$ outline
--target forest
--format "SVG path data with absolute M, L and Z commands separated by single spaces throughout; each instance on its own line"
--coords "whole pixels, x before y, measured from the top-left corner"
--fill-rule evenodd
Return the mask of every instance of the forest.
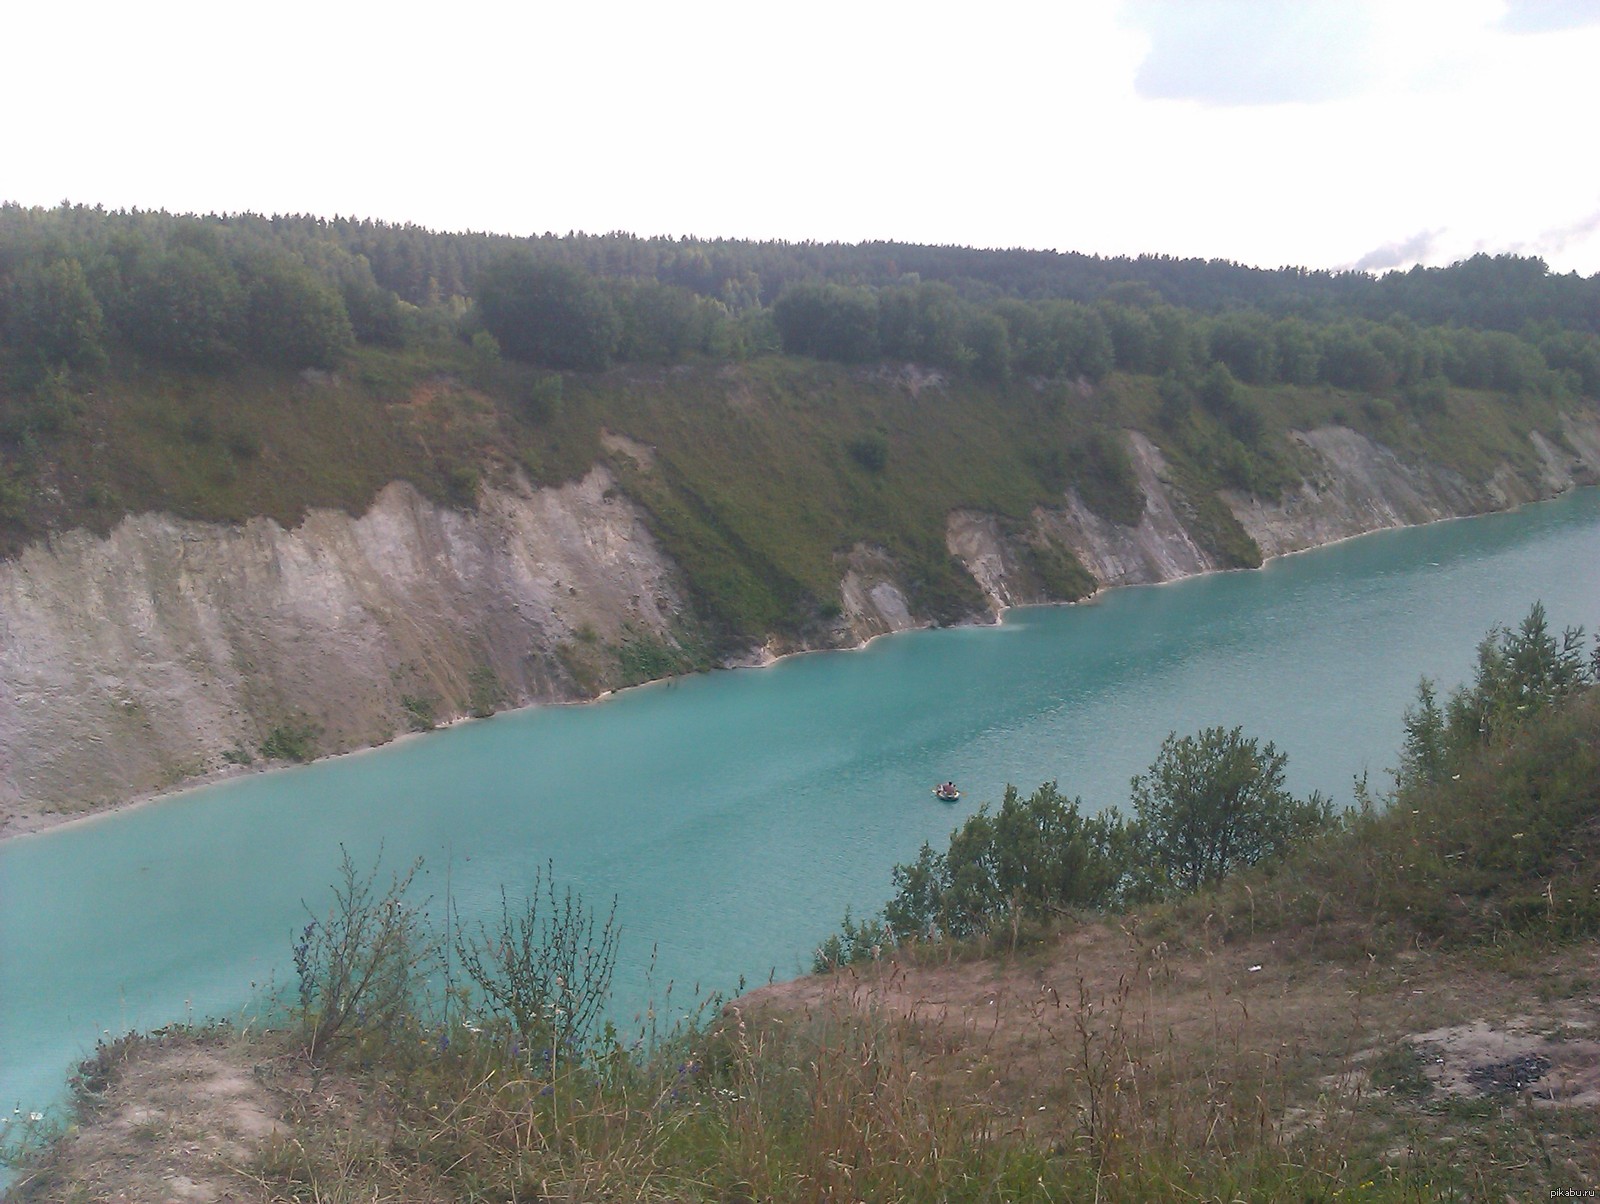
M 48 210 L 0 205 L 0 326 L 8 394 L 26 390 L 53 369 L 91 376 L 121 355 L 198 372 L 221 372 L 245 360 L 292 369 L 334 367 L 357 344 L 397 348 L 487 334 L 507 357 L 551 369 L 597 370 L 615 364 L 739 359 L 777 351 L 844 362 L 907 360 L 998 382 L 1016 376 L 1100 379 L 1113 369 L 1196 380 L 1215 365 L 1246 384 L 1323 383 L 1377 393 L 1427 391 L 1431 382 L 1501 390 L 1600 392 L 1600 278 L 1555 274 L 1539 258 L 1479 255 L 1446 268 L 1419 268 L 1384 276 L 1291 268 L 1261 270 L 1227 262 L 873 243 L 850 245 L 636 237 L 627 233 L 508 236 L 456 233 L 340 218 L 181 215 L 68 206 Z

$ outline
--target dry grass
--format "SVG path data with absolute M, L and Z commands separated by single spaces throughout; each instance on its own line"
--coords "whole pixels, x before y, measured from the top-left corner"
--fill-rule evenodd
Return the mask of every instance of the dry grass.
M 88 1122 L 58 1147 L 44 1179 L 18 1199 L 417 1201 L 1049 1200 L 1546 1198 L 1549 1191 L 1600 1184 L 1599 1007 L 1591 985 L 1600 942 L 1486 957 L 1482 951 L 1414 952 L 1394 959 L 1285 957 L 1271 938 L 1172 947 L 1116 923 L 1091 923 L 1013 955 L 912 965 L 893 961 L 764 989 L 739 1001 L 706 1029 L 663 1043 L 651 1059 L 617 1056 L 548 1073 L 549 1062 L 490 1032 L 417 1032 L 373 1065 L 374 1049 L 352 1049 L 338 1063 L 314 1068 L 279 1039 L 169 1038 L 131 1043 L 107 1060 L 106 1088 Z M 1536 1053 L 1548 1066 L 1522 1089 L 1494 1079 L 1509 1050 Z M 221 1194 L 170 1195 L 174 1176 Z
M 1497 964 L 1479 952 L 1415 953 L 1394 959 L 1286 959 L 1273 939 L 1172 948 L 1119 926 L 1095 923 L 1024 956 L 911 967 L 891 963 L 770 988 L 742 1002 L 745 1013 L 770 1024 L 845 1008 L 869 1016 L 897 1038 L 936 1092 L 982 1110 L 997 1137 L 1013 1137 L 1092 1169 L 1103 1199 L 1177 1194 L 1185 1177 L 1265 1200 L 1285 1189 L 1330 1195 L 1372 1180 L 1371 1193 L 1427 1198 L 1454 1189 L 1474 1198 L 1600 1183 L 1600 1149 L 1592 1140 L 1600 1114 L 1593 1091 L 1600 1005 L 1585 985 L 1600 948 L 1595 941 L 1562 950 L 1531 950 L 1514 965 Z M 1388 1058 L 1431 1056 L 1442 1025 L 1472 1027 L 1488 1040 L 1458 1051 L 1456 1078 L 1502 1063 L 1504 1034 L 1527 1033 L 1552 1065 L 1523 1091 L 1408 1092 L 1373 1068 Z

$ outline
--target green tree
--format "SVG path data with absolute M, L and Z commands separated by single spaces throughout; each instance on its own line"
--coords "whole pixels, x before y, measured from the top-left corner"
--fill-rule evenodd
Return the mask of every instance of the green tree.
M 1439 782 L 1443 779 L 1448 761 L 1447 727 L 1443 710 L 1439 705 L 1434 684 L 1425 677 L 1418 683 L 1418 704 L 1405 710 L 1403 721 L 1404 731 L 1399 767 L 1396 773 L 1397 785 L 1403 789 Z
M 1123 862 L 1111 855 L 1121 823 L 1115 819 L 1082 816 L 1080 800 L 1065 798 L 1054 783 L 1046 783 L 1026 798 L 1013 786 L 1007 786 L 999 809 L 992 814 L 986 804 L 951 835 L 948 851 L 940 855 L 925 844 L 916 863 L 894 867 L 896 895 L 885 907 L 884 917 L 898 935 L 940 935 L 961 938 L 983 932 L 997 921 L 1021 918 L 1039 918 L 1077 906 L 1102 906 L 1114 896 L 1123 875 Z
M 949 886 L 948 864 L 944 854 L 935 851 L 928 842 L 924 842 L 915 861 L 908 864 L 896 864 L 890 873 L 896 892 L 884 909 L 885 919 L 897 936 L 927 936 L 940 931 L 942 909 Z
M 60 258 L 18 271 L 0 297 L 0 309 L 6 341 L 26 360 L 43 365 L 63 365 L 86 370 L 96 370 L 105 364 L 103 311 L 89 284 L 82 264 L 77 258 Z
M 1274 324 L 1272 331 L 1278 378 L 1285 382 L 1298 385 L 1312 385 L 1318 380 L 1321 369 L 1321 356 L 1315 329 L 1301 318 L 1286 318 Z
M 1569 372 L 1576 378 L 1578 391 L 1589 398 L 1600 397 L 1600 338 L 1593 334 L 1569 332 L 1551 332 L 1541 340 L 1539 347 L 1547 365 L 1553 369 Z
M 1247 383 L 1260 385 L 1273 382 L 1278 376 L 1277 352 L 1273 329 L 1262 315 L 1250 313 L 1230 313 L 1216 319 L 1209 329 L 1209 348 L 1211 356 L 1227 366 L 1235 378 Z
M 1399 380 L 1395 369 L 1361 326 L 1346 321 L 1324 329 L 1322 337 L 1321 360 L 1324 379 L 1335 386 L 1377 394 L 1391 391 Z
M 1109 332 L 1099 313 L 1087 306 L 1074 302 L 1058 302 L 1050 304 L 1047 311 L 1051 331 L 1062 359 L 1062 372 L 1069 375 L 1080 376 L 1096 382 L 1102 380 L 1115 366 L 1116 357 Z
M 1189 892 L 1214 884 L 1234 870 L 1284 852 L 1331 822 L 1332 805 L 1318 794 L 1303 802 L 1292 797 L 1282 786 L 1287 759 L 1270 741 L 1263 747 L 1236 727 L 1231 730 L 1218 726 L 1184 738 L 1170 733 L 1148 772 L 1132 779 L 1132 797 L 1144 863 L 1153 873 L 1155 888 Z
M 237 354 L 242 325 L 244 298 L 237 276 L 228 264 L 191 246 L 178 246 L 155 262 L 141 262 L 129 286 L 128 301 L 120 324 L 129 340 L 145 354 L 170 363 L 200 367 L 219 365 Z
M 407 312 L 395 293 L 379 286 L 366 277 L 348 280 L 342 285 L 341 293 L 354 335 L 362 343 L 397 348 L 405 346 L 413 335 Z
M 340 293 L 301 264 L 288 258 L 274 256 L 254 263 L 249 271 L 246 304 L 248 341 L 253 352 L 264 362 L 291 369 L 336 367 L 354 346 L 354 333 Z
M 1514 631 L 1497 625 L 1479 643 L 1473 682 L 1453 693 L 1446 710 L 1452 753 L 1520 726 L 1531 715 L 1571 695 L 1593 679 L 1583 657 L 1584 629 L 1568 627 L 1559 638 L 1550 630 L 1543 604 L 1535 601 L 1529 613 Z
M 616 292 L 616 301 L 621 320 L 621 334 L 616 355 L 625 362 L 676 363 L 700 349 L 704 341 L 709 315 L 702 311 L 703 302 L 687 289 L 649 281 L 627 283 Z
M 1041 307 L 1006 297 L 994 303 L 991 312 L 1004 323 L 1013 366 L 1024 375 L 1052 377 L 1060 375 L 1063 365 L 1057 342 Z
M 1011 357 L 1006 324 L 992 312 L 977 310 L 970 317 L 963 332 L 962 341 L 971 352 L 971 372 L 980 379 L 1001 384 L 1010 378 Z
M 1157 331 L 1148 313 L 1142 310 L 1108 301 L 1101 301 L 1096 310 L 1102 320 L 1113 349 L 1115 367 L 1130 372 L 1148 372 L 1156 367 Z
M 1206 361 L 1204 338 L 1201 326 L 1188 311 L 1175 306 L 1162 304 L 1149 309 L 1149 319 L 1153 336 L 1150 371 L 1158 373 L 1172 372 L 1189 374 Z
M 786 354 L 803 355 L 849 363 L 870 361 L 879 355 L 878 321 L 879 315 L 878 297 L 871 289 L 829 284 L 806 283 L 787 289 L 774 304 L 773 314 Z
M 482 273 L 476 299 L 484 326 L 497 340 L 503 353 L 513 359 L 552 369 L 596 370 L 606 368 L 617 348 L 623 327 L 616 309 L 596 280 L 583 270 L 563 263 L 536 260 L 524 254 L 504 258 Z

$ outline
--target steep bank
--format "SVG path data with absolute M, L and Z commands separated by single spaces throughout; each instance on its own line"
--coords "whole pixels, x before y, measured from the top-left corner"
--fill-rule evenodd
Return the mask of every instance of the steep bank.
M 692 591 L 651 530 L 648 512 L 619 489 L 616 471 L 602 464 L 574 484 L 536 490 L 523 484 L 483 490 L 475 513 L 439 507 L 405 484 L 389 485 L 362 517 L 318 509 L 292 530 L 265 518 L 230 527 L 147 514 L 126 518 L 103 538 L 78 530 L 29 549 L 0 569 L 0 832 L 13 834 L 279 753 L 322 754 L 379 744 L 412 727 L 507 706 L 591 697 L 599 689 L 700 664 Z M 1351 428 L 1323 427 L 1295 434 L 1305 479 L 1273 502 L 1225 493 L 1228 510 L 1268 556 L 1381 528 L 1503 508 L 1600 477 L 1600 418 L 1567 419 L 1562 450 L 1537 436 L 1538 472 L 1505 468 L 1478 485 L 1447 469 L 1413 465 Z M 1224 565 L 1197 530 L 1196 507 L 1161 450 L 1144 434 L 1129 432 L 1126 447 L 1144 504 L 1137 524 L 1118 524 L 1098 515 L 1073 491 L 1024 522 L 968 509 L 951 511 L 945 540 L 992 608 L 1070 597 L 1052 564 L 1081 563 L 1094 587 L 1171 580 Z M 773 641 L 772 651 L 843 644 L 929 622 L 895 553 L 865 541 L 837 556 L 838 613 L 806 635 Z M 646 446 L 612 439 L 606 449 L 652 474 Z
M 227 527 L 150 514 L 124 519 L 104 539 L 79 530 L 31 549 L 0 568 L 0 832 L 48 822 L 252 761 L 263 749 L 327 754 L 382 743 L 408 728 L 510 705 L 580 697 L 575 648 L 676 647 L 671 632 L 684 603 L 676 575 L 602 467 L 575 484 L 551 489 L 487 490 L 474 514 L 430 504 L 406 484 L 389 485 L 363 517 L 317 509 L 292 531 L 267 518 Z
M 1541 458 L 1536 474 L 1501 465 L 1486 482 L 1475 483 L 1453 470 L 1429 463 L 1407 464 L 1392 450 L 1351 429 L 1335 426 L 1289 434 L 1304 454 L 1305 478 L 1274 501 L 1227 489 L 1218 494 L 1265 559 L 1317 547 L 1370 532 L 1508 509 L 1600 480 L 1600 417 L 1564 415 L 1562 438 L 1574 451 L 1565 454 L 1536 432 L 1530 437 Z M 1228 567 L 1196 537 L 1191 506 L 1160 449 L 1140 432 L 1128 432 L 1128 448 L 1146 505 L 1137 525 L 1119 524 L 1098 516 L 1070 491 L 1062 508 L 1036 508 L 1028 536 L 1066 546 L 1102 587 L 1160 583 Z M 1049 600 L 1018 571 L 1017 537 L 1006 538 L 990 517 L 957 512 L 950 517 L 950 550 L 966 565 L 995 608 Z

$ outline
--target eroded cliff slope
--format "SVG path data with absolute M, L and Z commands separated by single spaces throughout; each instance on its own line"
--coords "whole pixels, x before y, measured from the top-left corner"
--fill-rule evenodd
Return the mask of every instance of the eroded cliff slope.
M 438 507 L 404 484 L 389 485 L 359 519 L 334 511 L 314 511 L 293 531 L 262 518 L 237 526 L 183 522 L 155 513 L 126 518 L 105 539 L 77 530 L 0 566 L 0 833 L 89 810 L 254 759 L 272 740 L 327 753 L 380 743 L 413 725 L 508 705 L 575 698 L 584 692 L 568 668 L 571 648 L 649 639 L 669 646 L 682 601 L 677 577 L 603 467 L 573 485 L 550 489 L 486 490 L 475 514 Z
M 507 706 L 591 697 L 599 688 L 685 666 L 684 636 L 695 624 L 685 580 L 649 533 L 644 515 L 602 465 L 573 485 L 486 489 L 473 513 L 439 507 L 405 484 L 390 484 L 362 517 L 318 509 L 291 531 L 266 518 L 230 527 L 146 514 L 126 518 L 105 537 L 74 530 L 0 565 L 0 835 L 27 830 L 293 750 L 323 754 L 379 744 L 412 727 Z M 1224 493 L 1227 510 L 1267 557 L 1378 529 L 1503 508 L 1600 479 L 1600 417 L 1567 418 L 1561 447 L 1537 435 L 1538 472 L 1505 468 L 1480 485 L 1448 470 L 1410 463 L 1350 428 L 1328 427 L 1293 434 L 1307 466 L 1302 483 L 1272 501 Z M 1118 524 L 1097 515 L 1073 492 L 1021 522 L 963 509 L 950 514 L 946 542 L 995 612 L 1006 606 L 1077 596 L 1098 587 L 1165 581 L 1222 567 L 1200 529 L 1197 507 L 1154 442 L 1131 431 L 1125 438 L 1145 505 L 1137 524 Z M 797 646 L 840 645 L 924 623 L 889 551 L 863 543 L 839 554 L 839 613 Z
M 1535 433 L 1530 437 L 1540 456 L 1536 473 L 1519 472 L 1504 464 L 1485 483 L 1474 483 L 1455 471 L 1428 464 L 1410 464 L 1364 435 L 1341 426 L 1290 434 L 1304 453 L 1307 469 L 1303 481 L 1273 501 L 1227 490 L 1218 495 L 1264 557 L 1277 556 L 1380 530 L 1506 509 L 1600 480 L 1600 418 L 1586 414 L 1564 417 L 1563 439 L 1570 451 Z M 1140 432 L 1128 432 L 1129 451 L 1146 504 L 1137 525 L 1118 524 L 1096 515 L 1072 492 L 1061 507 L 1035 510 L 1031 538 L 1055 541 L 1069 548 L 1101 586 L 1159 583 L 1225 567 L 1196 535 L 1192 508 L 1159 449 Z M 1045 600 L 1017 569 L 1016 537 L 1006 538 L 989 517 L 958 512 L 950 517 L 949 544 L 983 589 L 993 608 Z

